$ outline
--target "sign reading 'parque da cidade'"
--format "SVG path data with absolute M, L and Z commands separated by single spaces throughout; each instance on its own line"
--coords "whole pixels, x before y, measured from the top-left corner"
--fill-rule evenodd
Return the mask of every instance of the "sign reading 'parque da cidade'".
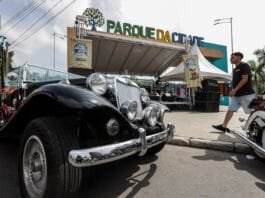
M 171 32 L 166 30 L 158 29 L 151 27 L 146 27 L 139 25 L 133 25 L 129 23 L 123 23 L 118 21 L 108 20 L 106 22 L 106 26 L 107 32 L 117 34 L 132 36 L 136 37 L 141 38 L 151 39 L 164 42 L 184 44 L 188 37 L 188 39 L 191 45 L 197 44 L 200 47 L 204 39 L 203 37 L 189 35 L 178 32 Z M 79 19 L 85 24 L 89 27 L 90 25 L 92 30 L 96 31 L 96 27 L 100 27 L 104 25 L 105 24 L 105 20 L 102 13 L 97 9 L 95 8 L 87 8 L 81 17 L 76 17 Z
M 176 32 L 171 32 L 160 29 L 158 29 L 151 27 L 147 27 L 136 25 L 132 25 L 128 23 L 114 22 L 116 21 L 111 20 L 107 20 L 107 32 L 116 34 L 120 34 L 124 35 L 133 36 L 137 37 L 142 38 L 152 39 L 164 42 L 175 43 L 179 43 L 184 44 L 187 37 L 189 38 L 191 46 L 192 45 L 196 44 L 195 43 L 200 47 L 204 39 L 203 37 L 188 35 L 182 33 Z

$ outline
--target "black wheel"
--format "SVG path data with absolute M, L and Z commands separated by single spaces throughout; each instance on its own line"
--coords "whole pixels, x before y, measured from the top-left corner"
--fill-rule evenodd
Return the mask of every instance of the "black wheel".
M 161 151 L 164 147 L 166 143 L 163 143 L 159 144 L 147 150 L 147 155 L 153 155 Z
M 76 137 L 74 133 L 74 127 L 70 126 L 66 120 L 55 118 L 37 118 L 29 123 L 24 132 L 20 145 L 18 158 L 18 173 L 20 190 L 22 198 L 51 198 L 49 197 L 68 198 L 77 197 L 77 196 L 81 181 L 81 169 L 72 167 L 68 161 L 68 152 L 73 149 L 78 149 L 79 145 Z

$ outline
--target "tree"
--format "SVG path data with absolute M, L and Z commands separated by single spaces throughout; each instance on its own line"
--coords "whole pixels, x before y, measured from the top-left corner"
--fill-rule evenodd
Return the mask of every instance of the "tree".
M 88 26 L 92 26 L 92 30 L 96 30 L 96 26 L 101 27 L 105 22 L 103 15 L 98 9 L 94 8 L 87 8 L 82 15 L 87 17 L 86 25 Z
M 264 91 L 265 87 L 264 85 L 265 81 L 265 70 L 264 72 L 265 66 L 265 49 L 258 49 L 254 51 L 254 55 L 257 57 L 257 61 L 253 60 L 248 61 L 249 64 L 251 68 L 252 74 L 252 81 L 254 82 L 254 86 L 258 94 Z
M 263 65 L 264 68 L 265 66 L 265 48 L 261 49 L 256 49 L 258 50 L 254 51 L 254 55 L 256 55 L 257 59 L 259 65 Z
M 248 64 L 250 65 L 252 73 L 252 79 L 254 86 L 255 89 L 257 93 L 260 93 L 263 89 L 264 88 L 263 84 L 265 81 L 265 74 L 263 68 L 263 66 L 258 64 L 255 60 L 251 60 L 247 62 L 249 63 Z

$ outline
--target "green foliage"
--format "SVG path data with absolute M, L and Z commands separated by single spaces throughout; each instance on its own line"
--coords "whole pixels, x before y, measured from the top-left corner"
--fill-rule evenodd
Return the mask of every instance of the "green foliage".
M 255 50 L 254 54 L 257 58 L 257 60 L 249 60 L 248 63 L 250 65 L 252 73 L 252 80 L 257 93 L 260 93 L 265 91 L 265 70 L 264 72 L 265 66 L 265 49 L 258 49 L 256 50 Z
M 264 67 L 265 63 L 265 48 L 261 49 L 257 49 L 254 53 L 255 56 L 256 54 L 258 61 L 259 65 L 263 65 Z
M 101 27 L 105 22 L 103 15 L 98 9 L 94 8 L 87 8 L 82 15 L 87 17 L 86 25 L 88 26 L 92 26 L 92 30 L 96 30 L 96 26 Z

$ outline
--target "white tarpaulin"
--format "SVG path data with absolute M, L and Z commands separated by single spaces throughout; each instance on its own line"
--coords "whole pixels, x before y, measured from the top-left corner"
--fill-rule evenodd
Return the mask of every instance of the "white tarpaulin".
M 232 76 L 229 74 L 221 70 L 208 61 L 202 54 L 199 49 L 197 45 L 194 45 L 191 49 L 191 54 L 193 55 L 197 55 L 198 57 L 198 61 L 200 73 L 203 79 L 208 79 L 223 80 L 221 81 L 227 80 L 231 80 Z M 163 81 L 167 81 L 172 80 L 181 81 L 185 79 L 184 69 L 185 65 L 183 61 L 176 67 L 169 67 L 165 72 L 160 75 L 161 80 Z

